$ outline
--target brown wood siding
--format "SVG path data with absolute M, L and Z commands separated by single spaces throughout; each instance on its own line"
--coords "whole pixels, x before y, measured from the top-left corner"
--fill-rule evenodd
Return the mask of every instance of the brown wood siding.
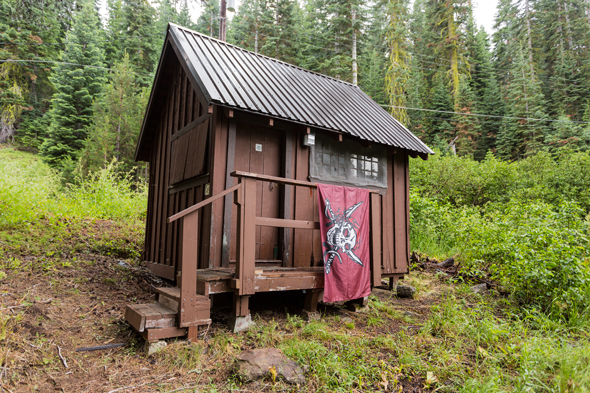
M 293 229 L 293 247 L 292 251 L 293 257 L 293 266 L 303 267 L 312 266 L 319 266 L 323 258 L 321 244 L 321 239 L 320 230 L 314 229 Z M 311 189 L 307 187 L 294 187 L 294 219 L 298 220 L 319 221 L 319 213 L 317 189 Z M 309 163 L 309 157 L 310 151 L 308 147 L 303 146 L 302 141 L 306 130 L 302 126 L 297 133 L 294 143 L 293 149 L 295 154 L 295 179 L 300 180 L 309 181 L 310 170 Z
M 207 148 L 202 144 L 208 140 L 199 127 L 195 127 L 195 132 L 188 132 L 177 140 L 185 144 L 184 162 L 174 160 L 179 154 L 178 149 L 172 149 L 172 135 L 207 111 L 199 103 L 187 77 L 178 61 L 172 61 L 173 73 L 174 77 L 161 85 L 158 94 L 166 97 L 161 108 L 161 113 L 157 127 L 157 135 L 152 146 L 150 162 L 150 171 L 148 213 L 146 225 L 146 241 L 144 254 L 149 267 L 156 274 L 173 280 L 180 259 L 181 235 L 181 220 L 167 225 L 167 218 L 187 207 L 202 200 L 204 192 L 204 184 L 194 185 L 177 192 L 169 192 L 169 186 L 177 180 L 174 173 L 181 172 L 183 180 L 196 172 L 203 173 L 203 160 L 207 153 Z
M 408 176 L 409 160 L 407 152 L 403 150 L 396 149 L 394 153 L 388 157 L 388 189 L 386 195 L 382 196 L 382 220 L 383 242 L 382 246 L 383 260 L 383 274 L 394 274 L 407 273 L 409 257 L 409 201 Z
M 213 113 L 210 140 L 210 149 L 211 153 L 210 164 L 210 178 L 211 184 L 210 193 L 207 197 L 215 195 L 225 190 L 226 161 L 229 122 L 223 111 L 220 107 L 214 106 Z M 221 267 L 221 263 L 223 239 L 223 221 L 224 199 L 222 198 L 203 208 L 203 215 L 206 225 L 209 229 L 208 235 L 209 239 L 209 247 L 202 247 L 209 252 L 204 252 L 202 261 L 199 267 L 206 268 Z

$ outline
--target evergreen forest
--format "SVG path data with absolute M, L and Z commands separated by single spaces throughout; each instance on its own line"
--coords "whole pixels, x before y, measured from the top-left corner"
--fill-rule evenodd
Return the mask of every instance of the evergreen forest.
M 356 0 L 244 0 L 228 20 L 227 40 L 235 45 L 349 82 L 357 78 L 359 87 L 432 147 L 447 151 L 452 143 L 455 153 L 481 161 L 489 151 L 502 160 L 514 161 L 545 151 L 555 155 L 562 150 L 583 151 L 590 149 L 590 4 L 583 0 L 502 0 L 498 3 L 494 32 L 487 32 L 474 21 L 472 1 L 394 0 L 363 2 Z M 0 140 L 40 153 L 46 162 L 68 174 L 78 165 L 88 169 L 102 168 L 115 158 L 127 171 L 133 167 L 133 151 L 163 43 L 168 21 L 217 37 L 219 28 L 219 2 L 212 0 L 202 0 L 200 17 L 191 19 L 189 0 L 106 0 L 106 10 L 102 2 L 86 0 L 3 0 L 0 4 Z

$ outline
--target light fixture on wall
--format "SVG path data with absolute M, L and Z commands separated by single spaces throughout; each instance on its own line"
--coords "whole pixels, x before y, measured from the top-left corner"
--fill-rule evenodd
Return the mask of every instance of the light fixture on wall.
M 305 134 L 304 137 L 303 144 L 306 146 L 310 147 L 315 145 L 315 134 L 313 133 L 307 133 L 309 134 Z

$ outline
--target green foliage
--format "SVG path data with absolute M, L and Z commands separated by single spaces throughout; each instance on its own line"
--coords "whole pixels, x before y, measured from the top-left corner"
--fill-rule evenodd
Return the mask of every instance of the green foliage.
M 11 149 L 1 149 L 0 154 L 0 211 L 0 229 L 18 228 L 40 224 L 40 220 L 48 220 L 56 225 L 63 220 L 76 219 L 140 220 L 144 218 L 147 195 L 145 187 L 134 185 L 129 178 L 116 173 L 116 165 L 112 164 L 85 177 L 79 175 L 77 185 L 68 185 L 64 190 L 59 174 L 35 157 L 27 153 L 16 152 Z
M 518 304 L 541 310 L 558 319 L 575 320 L 590 309 L 590 260 L 587 251 L 590 247 L 590 208 L 588 190 L 589 185 L 590 155 L 586 153 L 569 153 L 554 160 L 547 154 L 542 154 L 514 163 L 501 162 L 489 154 L 481 163 L 454 156 L 439 156 L 428 162 L 412 162 L 412 190 L 410 197 L 412 248 L 440 258 L 451 255 L 457 255 L 464 273 L 476 277 L 487 274 L 501 285 L 502 290 L 509 292 Z
M 94 121 L 89 130 L 89 135 L 81 155 L 83 167 L 87 170 L 95 171 L 106 166 L 114 160 L 119 163 L 118 169 L 125 173 L 131 171 L 135 165 L 134 158 L 135 149 L 148 96 L 146 89 L 140 89 L 137 84 L 136 76 L 132 69 L 127 52 L 122 60 L 115 63 L 114 70 L 110 83 L 105 86 L 104 93 L 94 104 Z
M 41 152 L 47 162 L 55 167 L 67 157 L 75 160 L 87 136 L 87 128 L 91 124 L 93 113 L 92 102 L 101 92 L 105 80 L 104 76 L 105 71 L 98 67 L 104 67 L 104 50 L 94 42 L 101 34 L 99 17 L 92 1 L 84 1 L 81 10 L 76 13 L 73 26 L 67 37 L 67 41 L 74 43 L 68 50 L 62 54 L 61 61 L 68 63 L 87 65 L 88 67 L 66 64 L 59 64 L 51 80 L 57 89 L 52 99 L 52 106 L 49 114 L 51 121 L 48 137 L 41 146 Z

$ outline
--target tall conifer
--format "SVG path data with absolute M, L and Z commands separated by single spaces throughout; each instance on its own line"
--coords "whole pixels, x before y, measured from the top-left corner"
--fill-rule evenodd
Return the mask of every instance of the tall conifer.
M 74 21 L 71 31 L 67 33 L 66 42 L 71 43 L 63 54 L 61 60 L 65 63 L 83 64 L 89 67 L 66 64 L 61 64 L 57 66 L 51 79 L 56 89 L 53 99 L 50 113 L 51 123 L 49 130 L 49 135 L 41 147 L 41 153 L 49 164 L 56 165 L 65 158 L 75 158 L 83 145 L 93 114 L 92 102 L 100 93 L 105 82 L 105 71 L 99 67 L 104 67 L 104 53 L 102 49 L 95 41 L 100 35 L 100 23 L 97 11 L 92 1 L 86 1 L 81 4 L 81 9 L 75 14 Z

